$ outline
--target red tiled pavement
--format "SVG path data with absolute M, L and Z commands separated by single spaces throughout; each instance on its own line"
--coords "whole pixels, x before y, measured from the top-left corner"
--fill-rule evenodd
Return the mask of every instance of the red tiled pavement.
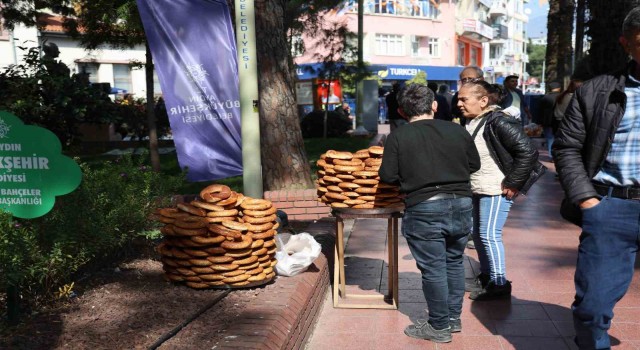
M 399 283 L 400 295 L 399 310 L 361 309 L 333 309 L 331 293 L 327 293 L 318 321 L 306 346 L 307 350 L 342 349 L 356 350 L 361 349 L 541 349 L 547 350 L 577 349 L 572 340 L 574 333 L 570 309 L 574 293 L 573 276 L 580 229 L 563 221 L 558 212 L 562 191 L 555 177 L 554 167 L 545 151 L 541 149 L 541 161 L 550 169 L 538 182 L 526 197 L 519 197 L 512 209 L 504 231 L 508 279 L 513 281 L 512 301 L 473 302 L 465 297 L 462 315 L 463 331 L 454 335 L 452 343 L 438 344 L 410 338 L 403 334 L 403 328 L 420 318 L 424 320 L 426 304 L 421 290 L 420 276 L 404 239 L 400 236 L 399 255 Z M 365 290 L 369 293 L 385 291 L 387 287 L 386 241 L 386 221 L 382 219 L 362 219 L 355 222 L 346 249 L 346 270 L 348 290 Z M 633 281 L 628 293 L 618 304 L 610 333 L 614 344 L 614 349 L 640 349 L 640 264 L 637 263 Z M 475 250 L 468 250 L 467 278 L 477 271 L 477 256 Z

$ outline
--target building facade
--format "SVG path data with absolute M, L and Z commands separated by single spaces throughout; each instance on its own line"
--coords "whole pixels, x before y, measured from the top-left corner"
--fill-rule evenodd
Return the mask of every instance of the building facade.
M 526 25 L 528 22 L 528 17 L 525 13 L 524 5 L 529 0 L 493 0 L 489 9 L 488 19 L 494 31 L 494 38 L 487 43 L 483 44 L 485 48 L 484 52 L 485 58 L 483 67 L 489 79 L 489 80 L 500 83 L 508 75 L 515 74 L 526 79 L 528 74 L 526 74 L 526 65 L 528 58 L 526 51 L 527 38 L 526 29 Z
M 455 91 L 461 67 L 473 65 L 483 68 L 489 81 L 502 82 L 505 76 L 512 74 L 526 76 L 525 67 L 527 62 L 525 25 L 529 21 L 523 6 L 529 0 L 433 0 L 425 1 L 403 0 L 364 0 L 363 47 L 363 59 L 374 67 L 382 79 L 386 81 L 411 79 L 418 71 L 425 71 L 428 80 L 447 84 Z M 325 17 L 330 23 L 343 22 L 352 33 L 357 33 L 357 1 L 347 0 L 342 10 L 329 12 Z M 297 38 L 298 46 L 304 46 L 305 50 L 297 50 L 294 60 L 300 66 L 318 63 L 318 57 L 323 55 L 322 48 L 310 37 Z M 310 78 L 299 69 L 299 79 Z
M 60 53 L 58 59 L 68 67 L 72 73 L 87 73 L 91 83 L 109 83 L 113 91 L 132 93 L 135 98 L 146 98 L 146 75 L 144 69 L 141 65 L 146 62 L 144 45 L 124 50 L 104 47 L 94 50 L 87 50 L 80 46 L 79 42 L 65 34 L 62 25 L 62 17 L 43 13 L 38 19 L 39 29 L 33 27 L 29 28 L 19 25 L 12 31 L 6 30 L 0 31 L 0 70 L 4 70 L 8 65 L 22 63 L 29 48 L 36 47 L 42 47 L 45 42 L 57 44 Z M 160 94 L 161 90 L 157 77 L 154 77 L 154 94 Z
M 372 0 L 364 0 L 363 47 L 363 60 L 371 65 L 373 70 L 383 81 L 383 85 L 389 85 L 394 81 L 411 79 L 419 72 L 424 72 L 429 80 L 456 85 L 460 68 L 457 63 L 456 29 L 454 25 L 456 9 L 455 1 L 447 0 L 438 1 L 434 0 L 390 0 L 386 1 Z M 328 13 L 325 17 L 329 22 L 345 24 L 352 33 L 358 32 L 357 1 L 346 1 L 343 10 Z M 303 36 L 301 40 L 305 48 L 294 59 L 297 64 L 302 66 L 319 62 L 317 56 L 323 56 L 322 48 L 318 49 L 315 39 Z M 299 70 L 299 79 L 310 78 Z

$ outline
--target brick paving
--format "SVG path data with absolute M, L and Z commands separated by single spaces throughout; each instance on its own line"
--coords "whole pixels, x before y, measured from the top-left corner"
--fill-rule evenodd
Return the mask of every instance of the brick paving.
M 407 337 L 402 333 L 405 327 L 418 319 L 426 319 L 426 305 L 421 289 L 420 276 L 404 239 L 400 236 L 399 255 L 399 310 L 363 309 L 333 309 L 331 293 L 326 293 L 318 320 L 306 345 L 307 350 L 342 349 L 519 349 L 577 349 L 572 340 L 574 334 L 570 306 L 574 295 L 573 276 L 580 229 L 561 219 L 558 210 L 562 192 L 555 175 L 554 166 L 541 146 L 541 161 L 550 169 L 525 197 L 519 196 L 510 213 L 504 232 L 508 279 L 513 280 L 513 294 L 510 301 L 473 302 L 465 297 L 462 317 L 463 331 L 454 335 L 452 343 L 439 344 Z M 359 219 L 354 223 L 346 249 L 347 291 L 377 293 L 387 289 L 386 238 L 386 221 L 382 219 Z M 634 278 L 627 294 L 617 305 L 610 333 L 615 349 L 640 349 L 640 265 L 637 259 Z M 477 269 L 477 256 L 474 250 L 467 249 L 466 277 L 471 277 Z

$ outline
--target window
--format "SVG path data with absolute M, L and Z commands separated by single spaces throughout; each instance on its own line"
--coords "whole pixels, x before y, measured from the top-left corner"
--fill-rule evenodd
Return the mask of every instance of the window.
M 428 48 L 429 56 L 432 57 L 440 57 L 439 38 L 429 38 L 428 43 Z
M 412 34 L 410 38 L 411 46 L 411 56 L 414 57 L 419 57 L 420 55 L 420 49 L 421 37 L 413 35 Z
M 502 45 L 490 45 L 490 59 L 497 59 L 501 58 L 503 50 L 502 49 Z
M 419 15 L 420 17 L 424 17 L 432 19 L 437 19 L 437 18 L 439 14 L 439 10 L 435 7 L 433 2 L 429 0 L 419 0 L 418 3 L 420 9 L 419 11 Z
M 299 57 L 303 55 L 305 51 L 304 41 L 300 35 L 292 35 L 291 40 L 291 53 L 293 57 Z
M 470 61 L 469 65 L 479 66 L 478 61 L 478 48 L 471 48 L 470 53 Z
M 88 79 L 90 83 L 99 83 L 98 72 L 99 65 L 94 63 L 81 63 L 79 64 L 78 65 L 78 73 L 81 74 L 86 74 L 88 75 Z
M 464 66 L 465 66 L 465 44 L 463 43 L 458 43 L 457 56 L 457 65 Z
M 114 64 L 113 67 L 114 83 L 114 87 L 122 89 L 127 90 L 127 92 L 132 92 L 131 75 L 131 67 L 126 64 Z
M 402 35 L 382 34 L 376 34 L 376 54 L 379 55 L 397 56 L 401 56 L 405 55 L 404 50 L 403 39 Z

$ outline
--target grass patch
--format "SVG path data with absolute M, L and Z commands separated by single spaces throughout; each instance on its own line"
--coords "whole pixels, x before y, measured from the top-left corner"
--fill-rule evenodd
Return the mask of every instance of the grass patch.
M 312 138 L 304 140 L 305 149 L 311 169 L 312 179 L 316 180 L 316 175 L 317 167 L 316 163 L 320 155 L 331 149 L 339 151 L 348 151 L 352 152 L 369 147 L 371 138 L 357 137 L 351 137 L 347 138 Z M 243 192 L 243 176 L 236 176 L 215 181 L 191 182 L 185 182 L 179 189 L 179 194 L 197 194 L 203 188 L 214 182 L 227 185 L 237 192 Z M 160 154 L 161 170 L 162 173 L 168 175 L 179 175 L 181 172 L 176 153 Z M 120 156 L 101 155 L 93 156 L 81 157 L 81 160 L 89 164 L 93 167 L 101 167 L 106 160 L 114 160 Z M 148 165 L 150 162 L 148 154 L 133 157 L 145 157 Z

